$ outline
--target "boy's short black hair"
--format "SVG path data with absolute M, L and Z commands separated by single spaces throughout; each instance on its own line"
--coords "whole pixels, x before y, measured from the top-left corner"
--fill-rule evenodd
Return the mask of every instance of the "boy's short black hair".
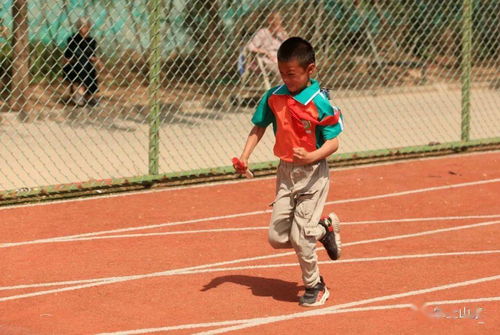
M 291 37 L 284 41 L 279 48 L 277 56 L 279 62 L 288 62 L 293 60 L 297 60 L 300 65 L 305 68 L 310 64 L 315 63 L 315 53 L 313 48 L 311 44 L 306 40 L 300 37 Z

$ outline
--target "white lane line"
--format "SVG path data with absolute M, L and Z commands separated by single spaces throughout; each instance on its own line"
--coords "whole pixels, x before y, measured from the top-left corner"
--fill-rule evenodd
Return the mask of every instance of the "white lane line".
M 264 210 L 241 213 L 188 220 L 166 223 L 151 225 L 140 226 L 108 230 L 79 234 L 62 236 L 50 238 L 10 243 L 4 243 L 0 244 L 0 248 L 10 247 L 42 243 L 48 243 L 56 241 L 80 238 L 83 237 L 96 236 L 108 234 L 150 229 L 179 225 L 190 224 L 202 222 L 228 219 L 265 214 L 271 213 L 272 210 L 268 209 Z M 425 192 L 434 191 L 479 185 L 500 182 L 500 178 L 491 179 L 464 183 L 417 189 L 413 190 L 376 195 L 350 199 L 346 199 L 327 202 L 325 205 L 329 205 L 379 199 L 420 193 Z
M 430 217 L 411 218 L 397 219 L 375 220 L 356 221 L 346 222 L 341 222 L 342 225 L 362 225 L 369 224 L 392 223 L 408 222 L 431 221 L 439 221 L 456 220 L 477 219 L 500 218 L 500 214 L 493 214 L 489 215 L 480 215 L 458 216 L 452 216 Z
M 292 251 L 293 252 L 283 252 L 285 253 L 267 255 L 263 256 L 251 257 L 227 261 L 212 263 L 189 267 L 170 270 L 146 274 L 104 278 L 101 280 L 94 282 L 90 282 L 87 284 L 72 286 L 56 289 L 35 292 L 26 294 L 4 297 L 0 298 L 0 302 L 38 296 L 80 289 L 123 282 L 142 279 L 173 275 L 187 271 L 207 268 L 239 263 L 249 261 L 253 261 L 285 256 L 296 254 Z
M 270 227 L 266 226 L 262 226 L 260 227 L 251 227 L 229 228 L 219 228 L 199 230 L 193 230 L 175 231 L 156 233 L 132 234 L 114 235 L 96 236 L 90 237 L 72 238 L 57 240 L 46 242 L 40 242 L 43 243 L 63 243 L 67 242 L 88 241 L 111 239 L 129 238 L 148 237 L 160 236 L 192 234 L 209 233 L 234 232 L 246 231 L 261 230 L 266 230 Z
M 442 253 L 412 254 L 405 255 L 387 256 L 372 257 L 345 259 L 334 261 L 321 261 L 317 264 L 324 265 L 328 265 L 348 263 L 385 261 L 411 259 L 440 257 L 457 256 L 470 256 L 496 254 L 500 252 L 500 250 L 483 250 L 479 251 L 466 251 Z M 234 267 L 212 268 L 196 270 L 190 270 L 176 273 L 171 275 L 185 275 L 206 273 L 221 272 L 240 271 L 262 269 L 268 269 L 286 267 L 293 267 L 298 266 L 298 263 L 277 263 L 279 264 L 256 265 Z M 30 284 L 26 284 L 10 286 L 1 286 L 0 291 L 33 288 L 37 288 L 55 286 L 59 286 L 97 282 L 102 282 L 124 277 L 109 277 L 105 278 L 98 278 L 81 280 L 65 281 Z
M 198 230 L 190 230 L 174 231 L 154 233 L 144 233 L 115 235 L 110 235 L 90 237 L 72 238 L 51 241 L 49 242 L 39 242 L 42 243 L 63 243 L 79 241 L 90 241 L 110 239 L 128 238 L 151 237 L 188 234 L 212 233 L 227 232 L 234 232 L 258 230 L 267 230 L 269 226 L 261 226 L 259 227 L 222 228 L 218 228 Z M 500 218 L 500 215 L 477 215 L 473 216 L 459 216 L 423 218 L 398 219 L 384 220 L 356 221 L 358 222 L 342 222 L 342 226 L 349 225 L 378 224 L 383 223 L 415 222 L 433 221 L 456 220 L 492 218 Z
M 237 259 L 235 260 L 212 263 L 196 266 L 146 274 L 117 277 L 104 278 L 96 282 L 81 285 L 71 286 L 63 288 L 41 291 L 25 294 L 11 296 L 0 298 L 0 302 L 43 295 L 92 287 L 133 280 L 172 275 L 179 274 L 195 270 L 211 268 L 232 264 L 275 258 L 294 255 L 294 251 L 275 254 Z M 345 247 L 355 245 L 394 240 L 439 233 L 486 226 L 500 223 L 500 221 L 490 221 L 480 223 L 449 228 L 427 231 L 411 234 L 400 235 L 383 238 L 358 241 L 343 244 Z M 318 250 L 322 250 L 322 248 L 318 248 Z
M 332 311 L 362 305 L 384 301 L 425 294 L 443 290 L 447 290 L 459 287 L 461 287 L 498 280 L 500 279 L 500 275 L 494 275 L 496 276 L 485 277 L 472 280 L 437 286 L 425 289 L 410 291 L 402 293 L 376 297 L 332 306 L 320 309 L 304 312 L 271 317 L 256 318 L 251 321 L 241 324 L 217 329 L 201 333 L 197 333 L 197 335 L 211 335 L 225 333 L 231 331 L 249 328 L 277 322 L 299 318 L 312 316 L 325 315 Z
M 51 282 L 32 284 L 23 284 L 11 286 L 1 286 L 0 291 L 11 290 L 23 289 L 34 288 L 38 288 L 55 286 L 78 285 L 88 283 L 102 282 L 111 279 L 109 278 L 96 278 L 92 279 L 88 279 L 78 280 L 67 281 Z
M 142 334 L 158 332 L 172 331 L 177 330 L 192 329 L 212 327 L 240 324 L 241 324 L 251 320 L 252 319 L 244 319 L 242 320 L 226 321 L 206 323 L 187 324 L 183 325 L 175 326 L 171 326 L 156 328 L 151 328 L 132 330 L 113 332 L 99 333 L 95 335 L 123 335 Z
M 420 193 L 432 191 L 436 191 L 450 189 L 472 186 L 474 186 L 492 183 L 500 182 L 500 178 L 493 178 L 495 179 L 490 179 L 471 182 L 461 183 L 456 184 L 446 185 L 424 188 L 405 191 L 383 194 L 350 199 L 346 199 L 327 202 L 326 205 L 347 203 L 353 202 L 369 200 L 373 200 L 391 197 L 401 196 Z
M 379 238 L 360 241 L 350 242 L 349 245 L 355 245 L 366 244 L 376 242 L 387 241 L 404 238 L 412 237 L 416 237 L 445 232 L 449 232 L 459 230 L 484 226 L 492 225 L 500 223 L 500 219 L 495 221 L 490 221 L 474 224 L 457 226 L 455 227 L 445 228 L 414 233 L 389 237 Z
M 245 320 L 224 321 L 218 322 L 206 323 L 188 324 L 176 326 L 171 326 L 156 328 L 139 329 L 135 330 L 122 331 L 107 333 L 100 333 L 96 335 L 125 335 L 142 334 L 158 332 L 165 331 L 169 331 L 189 329 L 205 328 L 239 324 L 247 323 L 252 321 L 254 319 L 247 319 Z M 376 306 L 353 308 L 330 311 L 328 314 L 349 313 L 355 312 L 376 311 L 382 310 L 403 309 L 408 309 L 415 310 L 418 308 L 413 304 L 394 304 L 392 305 L 388 305 Z
M 500 296 L 496 296 L 494 297 L 474 298 L 468 299 L 452 300 L 436 301 L 428 302 L 423 305 L 423 307 L 434 306 L 439 305 L 460 304 L 474 303 L 481 302 L 489 302 L 500 301 Z
M 339 313 L 343 311 L 368 311 L 372 308 L 375 309 L 394 308 L 410 308 L 415 311 L 416 306 L 412 304 L 403 304 L 379 306 L 369 306 L 362 309 L 357 306 L 389 300 L 413 296 L 477 284 L 496 280 L 500 279 L 500 275 L 486 277 L 460 282 L 442 285 L 429 288 L 382 296 L 345 303 L 296 313 L 286 314 L 268 317 L 262 317 L 240 320 L 231 320 L 209 323 L 188 324 L 156 328 L 150 328 L 127 330 L 103 333 L 97 335 L 107 335 L 144 334 L 165 331 L 213 327 L 217 327 L 219 323 L 223 326 L 230 326 L 196 334 L 210 335 L 229 332 L 230 331 L 248 328 L 276 322 L 305 317 L 311 317 Z
M 234 325 L 247 323 L 252 321 L 254 319 L 246 319 L 242 320 L 225 321 L 208 323 L 186 324 L 182 325 L 140 329 L 96 334 L 99 335 L 126 335 L 145 334 L 150 333 L 189 329 L 205 328 L 221 326 Z M 419 309 L 413 304 L 392 304 L 394 305 L 371 306 L 367 307 L 349 308 L 327 311 L 319 315 L 343 313 L 359 312 L 385 310 L 394 309 L 406 309 L 408 308 L 415 311 Z M 435 305 L 452 304 L 483 302 L 500 301 L 500 297 L 491 297 L 487 298 L 479 298 L 458 300 L 430 302 L 424 304 L 423 307 L 431 306 Z
M 68 235 L 64 236 L 26 241 L 21 242 L 5 243 L 0 244 L 0 248 L 19 246 L 33 244 L 57 242 L 63 240 L 72 240 L 84 237 L 93 236 L 97 236 L 105 234 L 116 233 L 131 231 L 151 229 L 178 225 L 220 220 L 237 218 L 245 216 L 264 214 L 270 212 L 267 210 L 263 211 L 258 211 L 243 213 L 229 215 L 219 216 L 182 221 L 167 223 L 153 225 L 125 228 L 88 233 L 72 235 Z
M 318 264 L 323 265 L 328 265 L 349 263 L 368 262 L 387 261 L 398 260 L 441 257 L 458 256 L 471 256 L 495 254 L 500 253 L 500 250 L 485 250 L 481 251 L 466 251 L 456 252 L 440 253 L 418 254 L 373 257 L 348 259 L 333 261 L 319 261 Z M 279 264 L 257 265 L 235 267 L 215 268 L 200 270 L 187 271 L 179 274 L 185 275 L 190 274 L 210 273 L 219 272 L 241 271 L 263 269 L 268 269 L 286 267 L 295 267 L 299 265 L 298 263 L 277 263 Z

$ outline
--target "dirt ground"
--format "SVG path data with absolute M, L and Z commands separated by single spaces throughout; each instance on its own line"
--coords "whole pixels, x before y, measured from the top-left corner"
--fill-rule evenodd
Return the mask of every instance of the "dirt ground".
M 99 106 L 80 108 L 58 101 L 64 92 L 35 88 L 36 103 L 45 107 L 38 111 L 38 119 L 30 123 L 21 123 L 14 113 L 1 113 L 0 136 L 0 186 L 2 190 L 116 177 L 127 177 L 147 174 L 149 127 L 147 117 L 149 112 L 147 89 L 142 86 L 131 89 L 120 88 L 103 90 Z M 410 89 L 397 89 L 381 91 L 331 91 L 332 103 L 340 107 L 345 118 L 345 132 L 341 136 L 341 153 L 455 141 L 460 140 L 461 108 L 461 91 L 456 85 L 436 84 Z M 253 109 L 231 104 L 231 95 L 224 91 L 214 93 L 215 99 L 204 101 L 199 99 L 203 92 L 194 88 L 182 90 L 187 93 L 172 100 L 172 92 L 161 91 L 160 118 L 160 172 L 165 173 L 230 165 L 230 158 L 240 153 L 251 126 L 250 120 Z M 471 105 L 471 139 L 500 137 L 500 90 L 484 86 L 473 87 Z M 269 129 L 252 157 L 251 163 L 275 160 L 272 153 L 273 135 Z

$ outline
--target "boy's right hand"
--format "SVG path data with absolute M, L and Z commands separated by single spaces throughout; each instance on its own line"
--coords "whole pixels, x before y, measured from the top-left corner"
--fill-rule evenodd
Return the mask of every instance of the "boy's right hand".
M 239 159 L 235 157 L 232 160 L 233 166 L 235 169 L 237 173 L 244 175 L 248 178 L 252 178 L 253 177 L 253 173 L 248 169 L 248 160 L 244 158 L 241 158 Z

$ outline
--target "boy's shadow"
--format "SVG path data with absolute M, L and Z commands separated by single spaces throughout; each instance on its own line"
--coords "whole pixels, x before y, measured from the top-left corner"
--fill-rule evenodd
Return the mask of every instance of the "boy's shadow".
M 298 302 L 298 293 L 304 287 L 298 286 L 296 282 L 291 282 L 275 279 L 242 275 L 228 275 L 226 276 L 217 277 L 213 279 L 200 290 L 203 291 L 207 291 L 217 287 L 222 284 L 229 282 L 245 286 L 252 290 L 252 293 L 257 296 L 270 297 L 276 300 L 288 302 Z

